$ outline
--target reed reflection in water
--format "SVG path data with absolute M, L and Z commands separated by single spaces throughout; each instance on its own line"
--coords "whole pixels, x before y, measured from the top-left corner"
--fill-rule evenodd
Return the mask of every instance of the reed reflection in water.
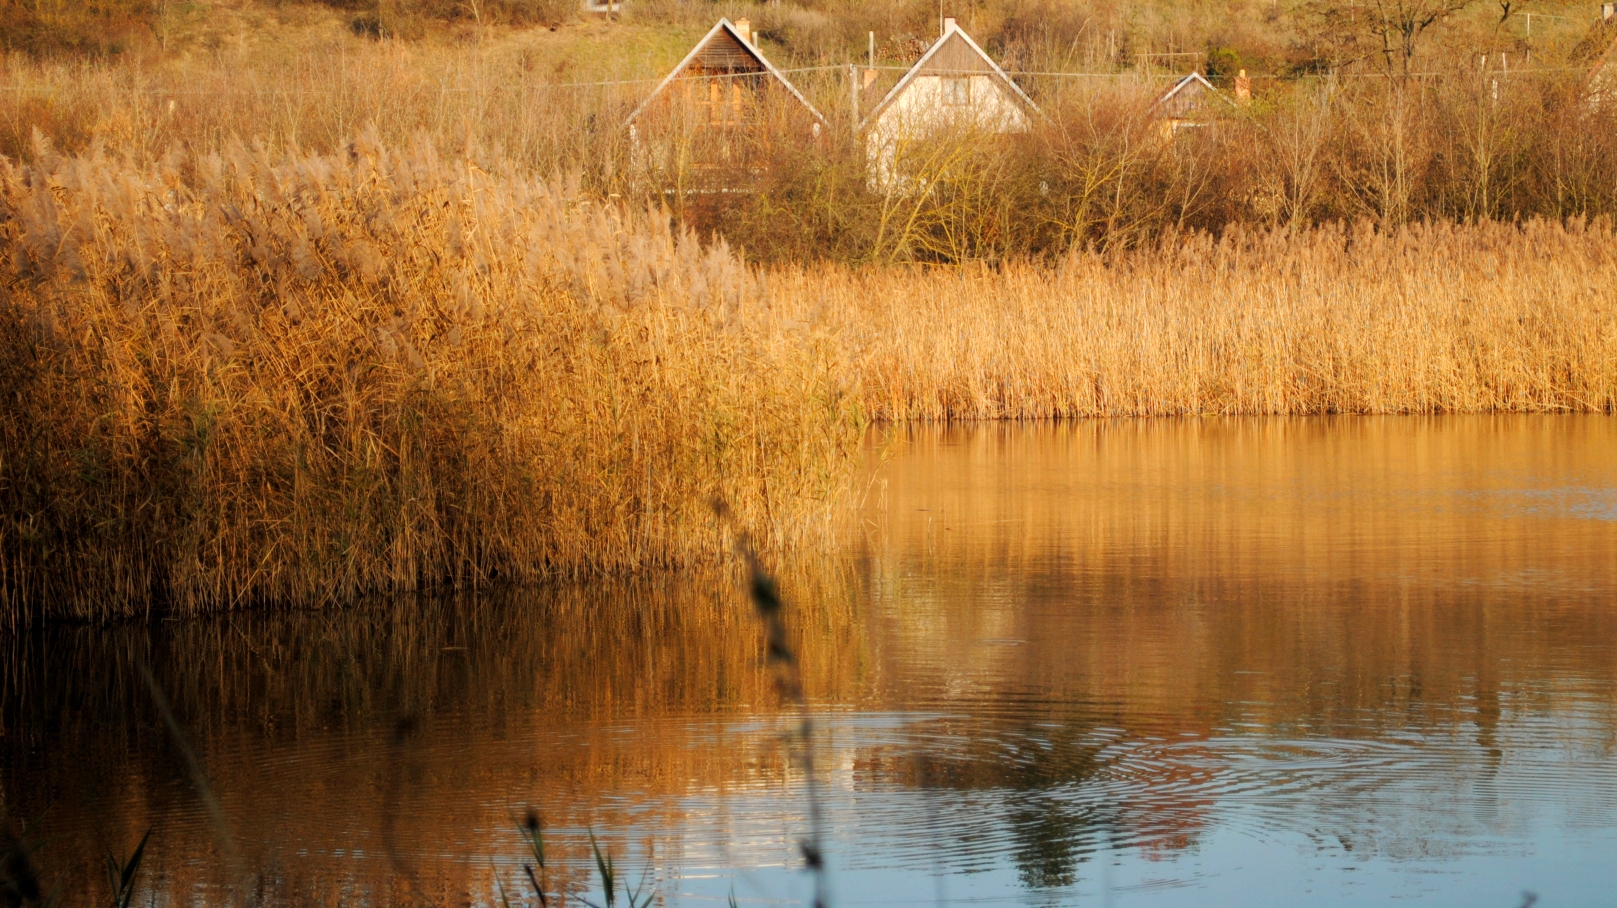
M 836 904 L 978 900 L 1064 904 L 1108 897 L 1116 904 L 1356 903 L 1398 895 L 1429 904 L 1516 906 L 1527 888 L 1551 904 L 1600 904 L 1617 880 L 1607 858 L 1617 844 L 1617 419 L 1583 416 L 1122 421 L 910 430 L 876 474 L 844 556 L 792 564 L 783 575 L 817 718 Z M 76 895 L 93 896 L 100 838 L 125 849 L 152 825 L 149 887 L 172 900 L 383 904 L 494 903 L 493 873 L 512 881 L 521 850 L 512 815 L 539 807 L 574 879 L 587 871 L 586 828 L 594 827 L 637 875 L 647 866 L 669 903 L 804 897 L 796 850 L 806 809 L 752 617 L 729 577 L 691 579 L 373 605 L 340 614 L 260 614 L 152 627 L 62 628 L 10 642 L 0 789 L 10 816 L 40 816 L 56 840 L 41 860 Z M 151 663 L 212 779 L 252 878 L 230 872 L 134 667 Z

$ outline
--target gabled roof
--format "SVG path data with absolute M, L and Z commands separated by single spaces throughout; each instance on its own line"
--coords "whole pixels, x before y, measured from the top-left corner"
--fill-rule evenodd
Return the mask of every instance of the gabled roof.
M 822 124 L 827 124 L 826 120 L 792 84 L 764 57 L 759 49 L 739 33 L 733 24 L 726 18 L 721 18 L 674 69 L 628 117 L 624 125 L 632 124 L 643 111 L 676 80 L 691 69 L 735 75 L 749 73 L 767 74 L 784 87 Z
M 1039 109 L 1032 99 L 962 30 L 950 20 L 945 32 L 858 125 L 860 130 L 872 123 L 891 103 L 904 93 L 915 79 L 924 75 L 981 74 L 996 77 L 1023 103 L 1036 113 Z
M 1593 94 L 1600 95 L 1617 89 L 1617 35 L 1614 34 L 1608 47 L 1603 54 L 1593 61 L 1587 80 L 1586 91 Z
M 1593 66 L 1598 69 L 1604 61 L 1609 61 L 1614 49 L 1617 49 L 1617 17 L 1609 20 L 1598 18 L 1568 54 L 1569 61 Z
M 1216 89 L 1209 81 L 1198 72 L 1192 72 L 1179 80 L 1163 95 L 1152 104 L 1152 111 L 1160 115 L 1177 118 L 1187 115 L 1200 99 L 1208 94 L 1233 106 L 1233 102 Z

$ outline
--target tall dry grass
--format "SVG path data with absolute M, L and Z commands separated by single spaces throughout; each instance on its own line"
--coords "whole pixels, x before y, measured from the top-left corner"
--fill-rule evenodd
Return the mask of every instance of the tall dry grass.
M 1617 232 L 1603 221 L 1415 225 L 1383 231 L 1368 224 L 1306 231 L 1228 232 L 1220 241 L 1199 233 L 1128 252 L 1074 254 L 1056 268 L 1033 265 L 930 270 L 821 268 L 780 275 L 771 285 L 773 308 L 817 318 L 835 334 L 865 409 L 874 419 L 909 420 L 1146 416 L 1173 414 L 1284 414 L 1518 411 L 1612 411 L 1617 405 Z
M 827 338 L 779 319 L 761 304 L 757 281 L 722 244 L 704 247 L 657 216 L 593 204 L 565 183 L 493 178 L 470 163 L 439 159 L 428 146 L 402 155 L 365 140 L 338 156 L 280 157 L 234 145 L 217 155 L 174 156 L 150 170 L 99 155 L 0 166 L 0 458 L 0 603 L 7 625 L 39 618 L 102 618 L 161 610 L 190 613 L 260 602 L 321 604 L 375 591 L 675 565 L 711 557 L 720 545 L 708 502 L 720 495 L 770 542 L 799 538 L 839 491 L 862 427 L 856 401 L 843 392 Z
M 673 230 L 664 216 L 591 202 L 576 184 L 501 177 L 423 146 L 401 155 L 367 139 L 338 156 L 281 157 L 236 145 L 217 155 L 172 155 L 156 168 L 37 150 L 37 163 L 0 170 L 0 395 L 0 594 L 11 625 L 38 617 L 98 618 L 164 609 L 187 613 L 261 602 L 319 604 L 384 591 L 686 564 L 719 551 L 707 501 L 721 495 L 771 543 L 804 538 L 844 489 L 864 421 L 1216 414 L 1612 410 L 1617 401 L 1617 238 L 1609 220 L 1421 225 L 1172 235 L 1152 245 L 1067 255 L 1057 267 L 1031 263 L 943 270 L 833 266 L 749 268 L 725 248 Z
M 441 153 L 497 158 L 529 173 L 579 172 L 601 193 L 619 190 L 609 175 L 621 167 L 628 144 L 622 121 L 658 78 L 651 66 L 624 71 L 607 65 L 581 72 L 557 68 L 568 61 L 567 45 L 544 31 L 492 47 L 363 41 L 318 34 L 291 48 L 230 48 L 150 65 L 128 60 L 0 58 L 0 155 L 32 163 L 39 135 L 62 153 L 79 155 L 101 146 L 146 165 L 177 149 L 194 154 L 217 153 L 232 141 L 264 145 L 280 152 L 333 152 L 366 129 L 394 148 L 429 142 Z M 626 40 L 621 52 L 632 61 L 678 59 L 683 50 L 676 36 L 653 43 Z

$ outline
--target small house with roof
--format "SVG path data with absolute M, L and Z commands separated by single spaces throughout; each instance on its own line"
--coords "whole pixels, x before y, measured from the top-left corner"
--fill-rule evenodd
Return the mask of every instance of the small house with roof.
M 1152 104 L 1151 115 L 1160 124 L 1163 137 L 1172 137 L 1182 129 L 1201 127 L 1222 112 L 1234 108 L 1235 104 L 1198 72 L 1193 72 L 1180 79 Z M 1243 69 L 1241 76 L 1246 77 Z
M 723 172 L 732 180 L 756 168 L 755 154 L 779 130 L 804 132 L 804 139 L 819 136 L 827 121 L 790 81 L 768 60 L 754 42 L 748 19 L 721 19 L 625 120 L 638 163 L 667 166 L 679 162 L 690 171 L 711 174 Z
M 1617 104 L 1617 4 L 1602 5 L 1601 15 L 1587 34 L 1574 49 L 1570 56 L 1573 61 L 1589 66 L 1584 88 L 1588 105 L 1598 108 L 1606 104 Z
M 889 192 L 907 183 L 900 173 L 908 144 L 925 141 L 951 130 L 996 133 L 1025 132 L 1038 109 L 1032 100 L 950 17 L 944 20 L 943 33 L 863 120 L 859 128 L 865 137 L 868 177 L 872 188 Z

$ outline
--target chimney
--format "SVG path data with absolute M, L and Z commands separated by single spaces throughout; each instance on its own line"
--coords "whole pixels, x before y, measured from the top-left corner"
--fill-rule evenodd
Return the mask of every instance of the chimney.
M 950 32 L 957 29 L 956 20 L 954 17 L 945 17 L 943 20 L 943 29 L 942 33 L 945 37 Z
M 1237 102 L 1244 105 L 1250 103 L 1251 97 L 1251 80 L 1247 75 L 1245 70 L 1241 69 L 1236 77 L 1234 81 L 1234 91 Z
M 753 43 L 750 27 L 750 19 L 746 18 L 739 18 L 734 21 L 733 25 L 736 32 L 745 42 L 749 44 Z

